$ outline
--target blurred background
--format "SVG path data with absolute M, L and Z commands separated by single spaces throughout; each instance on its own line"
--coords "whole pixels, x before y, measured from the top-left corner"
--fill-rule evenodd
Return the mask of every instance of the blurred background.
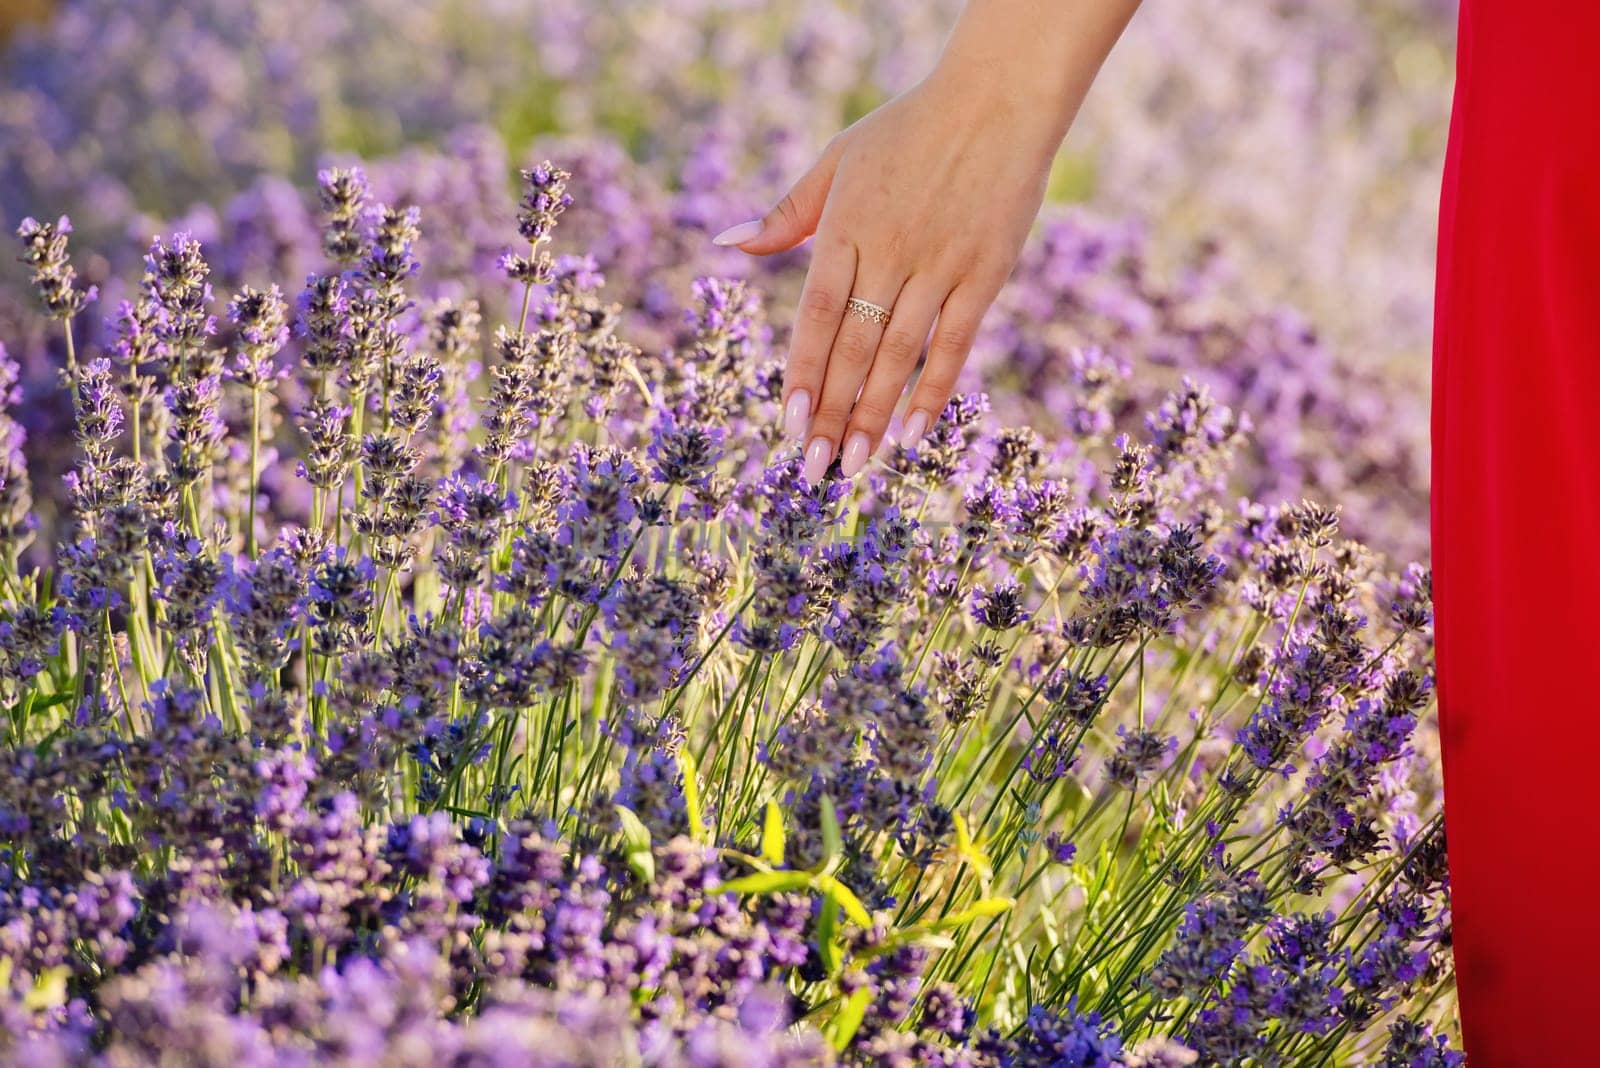
M 764 210 L 832 133 L 919 78 L 933 61 L 958 0 L 291 0 L 0 0 L 0 221 L 71 214 L 76 264 L 103 293 L 87 320 L 112 317 L 153 234 L 185 227 L 205 241 L 219 297 L 241 283 L 297 285 L 320 257 L 312 178 L 319 165 L 363 159 L 380 195 L 422 208 L 424 293 L 504 301 L 493 259 L 508 242 L 515 166 L 546 155 L 574 170 L 577 204 L 560 230 L 566 252 L 591 254 L 641 344 L 668 337 L 692 277 L 711 272 L 755 278 L 781 331 L 805 264 L 803 252 L 761 263 L 709 246 L 709 235 Z M 1058 160 L 1040 228 L 989 321 L 966 384 L 993 394 L 994 418 L 1069 432 L 1083 390 L 1109 391 L 1132 422 L 1180 377 L 1192 376 L 1251 419 L 1254 444 L 1238 492 L 1270 502 L 1307 495 L 1344 508 L 1346 530 L 1399 559 L 1427 558 L 1427 390 L 1435 211 L 1450 99 L 1456 0 L 1262 0 L 1224 4 L 1147 3 L 1108 64 Z M 22 367 L 24 392 L 43 398 L 62 357 L 7 256 L 0 274 L 0 340 Z M 23 424 L 36 443 L 67 431 L 66 412 L 43 402 L 21 406 Z M 42 521 L 50 523 L 53 450 L 28 450 Z

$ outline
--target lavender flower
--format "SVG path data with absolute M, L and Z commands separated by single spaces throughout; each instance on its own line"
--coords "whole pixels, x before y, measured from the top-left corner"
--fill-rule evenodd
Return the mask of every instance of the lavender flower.
M 326 219 L 322 242 L 323 249 L 330 259 L 344 267 L 352 266 L 361 256 L 364 246 L 364 227 L 370 187 L 363 169 L 357 168 L 330 168 L 320 171 L 317 176 L 319 200 Z
M 4 424 L 6 506 L 28 500 L 27 465 L 72 451 L 79 466 L 42 507 L 56 547 L 0 559 L 0 888 L 0 1058 L 366 1063 L 513 1060 L 810 1063 L 846 1063 L 1159 1065 L 1376 1056 L 1375 1020 L 1426 1011 L 1449 978 L 1447 868 L 1431 768 L 1426 572 L 1396 575 L 1340 533 L 1343 512 L 1232 500 L 1250 424 L 1192 384 L 1131 404 L 1108 357 L 1063 357 L 1084 389 L 1080 434 L 1008 426 L 982 395 L 959 395 L 924 439 L 868 478 L 807 486 L 774 429 L 782 380 L 755 280 L 709 278 L 663 250 L 665 208 L 707 220 L 727 141 L 708 138 L 668 196 L 615 157 L 574 150 L 591 204 L 568 206 L 564 175 L 536 167 L 522 207 L 527 314 L 490 261 L 485 219 L 515 220 L 495 154 L 470 140 L 449 166 L 421 154 L 324 179 L 325 221 L 270 186 L 158 243 L 99 351 L 73 370 L 74 449 L 52 451 Z M 1092 315 L 1134 322 L 1174 295 L 1129 271 L 1135 240 L 1083 225 L 1051 228 L 1035 270 L 1061 280 L 1074 323 L 1095 272 L 1116 273 Z M 1449 1046 L 1414 1030 L 1388 1036 L 1394 1056 L 1437 1061 Z M 319 269 L 292 319 L 270 281 Z M 1010 338 L 1020 363 L 1059 341 L 1031 328 Z M 549 249 L 556 220 L 595 257 Z M 219 332 L 211 284 L 235 294 Z M 10 412 L 24 374 L 0 367 Z
M 228 316 L 237 331 L 236 354 L 231 376 L 247 388 L 258 389 L 267 385 L 279 375 L 273 360 L 289 339 L 283 296 L 276 285 L 265 291 L 244 287 L 228 305 Z
M 98 296 L 95 287 L 82 288 L 78 286 L 76 272 L 70 262 L 67 250 L 68 235 L 73 231 L 70 220 L 64 215 L 56 223 L 42 223 L 30 217 L 23 220 L 16 233 L 23 245 L 22 261 L 30 270 L 34 289 L 49 318 L 69 321 Z
M 1447 1036 L 1435 1033 L 1428 1025 L 1402 1017 L 1390 1025 L 1390 1040 L 1384 1051 L 1382 1064 L 1384 1068 L 1461 1068 L 1466 1062 L 1465 1054 L 1451 1048 Z

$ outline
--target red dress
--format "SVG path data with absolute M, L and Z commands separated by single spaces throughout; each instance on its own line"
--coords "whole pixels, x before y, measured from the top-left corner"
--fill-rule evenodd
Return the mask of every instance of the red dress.
M 1595 1033 L 1600 996 L 1600 559 L 1600 0 L 1463 0 L 1455 102 L 1441 207 L 1432 418 L 1432 523 L 1438 683 L 1458 990 L 1469 1068 L 1600 1065 Z

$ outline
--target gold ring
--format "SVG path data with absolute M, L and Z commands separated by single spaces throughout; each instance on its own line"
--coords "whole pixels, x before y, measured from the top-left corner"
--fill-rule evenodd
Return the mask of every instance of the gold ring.
M 880 326 L 886 325 L 890 320 L 890 311 L 878 305 L 860 298 L 852 297 L 847 301 L 847 312 L 859 320 L 865 322 L 870 322 Z

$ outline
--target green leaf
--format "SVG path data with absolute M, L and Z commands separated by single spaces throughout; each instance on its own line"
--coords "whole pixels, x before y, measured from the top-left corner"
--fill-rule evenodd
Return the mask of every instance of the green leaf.
M 441 804 L 440 808 L 459 816 L 470 818 L 478 818 L 489 820 L 494 818 L 490 813 L 475 809 L 445 804 Z
M 623 842 L 627 849 L 632 850 L 642 849 L 649 850 L 651 842 L 649 830 L 632 810 L 620 804 L 614 806 L 620 822 Z
M 947 916 L 933 925 L 933 929 L 946 929 L 970 923 L 976 920 L 998 916 L 1013 908 L 1015 904 L 1014 899 L 1006 897 L 992 897 L 979 900 L 967 908 Z
M 858 948 L 853 955 L 856 960 L 864 962 L 887 955 L 904 946 L 915 945 L 931 950 L 944 950 L 954 948 L 955 940 L 946 935 L 933 933 L 922 927 L 913 927 L 891 932 L 883 941 L 870 946 Z
M 696 842 L 705 844 L 707 840 L 706 828 L 703 820 L 698 783 L 696 761 L 686 745 L 679 749 L 677 758 L 682 774 L 685 801 L 691 837 Z
M 840 949 L 837 940 L 837 923 L 838 905 L 830 893 L 824 897 L 819 913 L 816 927 L 817 947 L 825 969 L 830 976 L 836 973 L 841 963 Z
M 761 841 L 761 850 L 763 858 L 776 867 L 783 865 L 786 845 L 784 824 L 781 811 L 775 801 L 769 800 L 766 806 L 763 830 Z
M 44 696 L 36 696 L 31 706 L 32 711 L 37 712 L 68 703 L 72 700 L 73 695 L 69 692 L 59 692 Z
M 871 929 L 873 921 L 870 914 L 856 895 L 844 884 L 832 875 L 820 874 L 812 877 L 811 885 L 827 894 L 827 900 L 835 901 L 845 912 L 848 918 L 861 927 Z
M 69 719 L 59 724 L 49 733 L 42 738 L 34 747 L 36 755 L 41 758 L 47 756 L 52 750 L 57 741 L 65 737 L 75 729 L 73 722 Z
M 987 883 L 993 876 L 992 864 L 983 843 L 970 834 L 966 821 L 962 815 L 956 814 L 954 818 L 957 841 L 957 854 L 975 871 L 982 882 Z
M 821 826 L 824 848 L 824 869 L 829 866 L 842 854 L 842 834 L 835 807 L 831 799 L 827 794 L 823 794 L 820 800 Z
M 729 892 L 744 895 L 786 892 L 804 889 L 811 885 L 811 874 L 801 871 L 771 871 L 754 873 L 725 882 L 716 887 L 714 892 Z
M 615 810 L 619 818 L 626 860 L 630 868 L 645 883 L 652 883 L 656 874 L 649 830 L 629 808 L 616 804 Z
M 128 815 L 120 808 L 112 806 L 106 814 L 107 821 L 116 833 L 112 838 L 123 841 L 130 841 L 134 838 L 132 822 Z
M 855 991 L 823 1028 L 823 1032 L 836 1052 L 844 1052 L 861 1026 L 866 1012 L 872 1000 L 873 988 L 869 983 Z

